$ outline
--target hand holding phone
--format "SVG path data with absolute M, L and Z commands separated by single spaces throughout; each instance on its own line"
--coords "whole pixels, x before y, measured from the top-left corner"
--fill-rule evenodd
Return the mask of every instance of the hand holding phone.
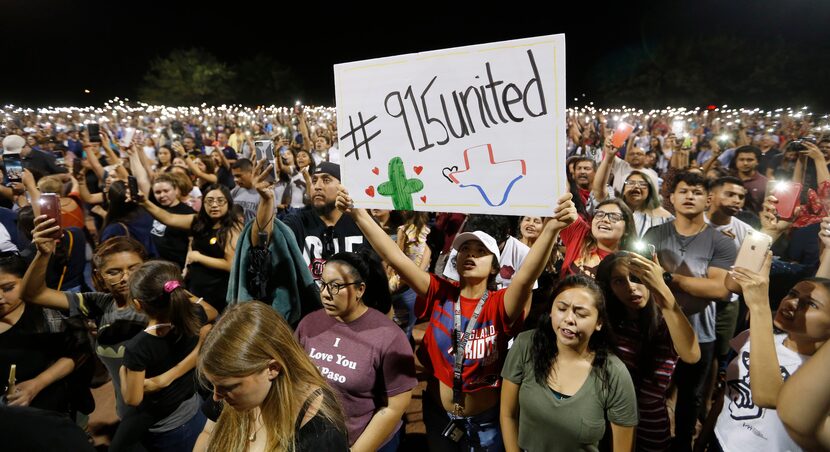
M 137 182 L 137 180 L 134 176 L 130 175 L 128 178 L 128 185 L 129 195 L 132 202 L 137 203 L 141 203 L 143 200 L 143 196 L 140 194 Z
M 796 208 L 800 203 L 800 196 L 803 187 L 801 183 L 782 181 L 773 181 L 768 181 L 767 189 L 767 193 L 773 195 L 777 200 L 776 207 L 777 215 L 782 219 L 791 219 Z
M 756 273 L 760 271 L 766 257 L 766 253 L 770 250 L 772 243 L 771 237 L 765 234 L 757 232 L 750 232 L 745 237 L 739 250 L 734 266 L 744 268 Z
M 619 148 L 623 146 L 628 138 L 634 130 L 634 126 L 625 122 L 621 122 L 615 129 L 614 133 L 612 137 L 612 144 L 614 148 Z

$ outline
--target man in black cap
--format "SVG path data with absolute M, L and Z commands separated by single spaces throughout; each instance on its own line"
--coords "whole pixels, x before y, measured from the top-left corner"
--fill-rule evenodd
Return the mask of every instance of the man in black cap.
M 330 256 L 342 251 L 355 252 L 366 243 L 362 233 L 350 216 L 343 214 L 334 206 L 340 182 L 340 165 L 328 162 L 321 162 L 311 176 L 312 185 L 309 189 L 312 207 L 289 215 L 282 220 L 294 233 L 295 237 L 314 278 L 320 280 L 323 265 Z

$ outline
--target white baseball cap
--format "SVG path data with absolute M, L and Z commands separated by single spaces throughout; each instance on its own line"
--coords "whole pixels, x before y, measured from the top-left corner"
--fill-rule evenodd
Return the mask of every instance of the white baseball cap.
M 480 241 L 485 247 L 489 251 L 495 255 L 496 262 L 500 262 L 500 252 L 496 240 L 488 234 L 482 231 L 474 231 L 472 232 L 466 232 L 458 234 L 453 241 L 452 248 L 459 252 L 461 246 L 468 241 L 473 240 Z

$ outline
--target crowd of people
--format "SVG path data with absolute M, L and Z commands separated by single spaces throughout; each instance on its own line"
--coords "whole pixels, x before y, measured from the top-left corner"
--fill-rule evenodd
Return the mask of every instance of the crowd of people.
M 32 451 L 50 437 L 65 450 L 92 449 L 83 431 L 96 404 L 89 390 L 111 381 L 119 423 L 108 444 L 111 451 L 256 450 L 395 451 L 408 442 L 404 416 L 421 381 L 426 448 L 431 451 L 830 450 L 827 422 L 830 394 L 820 382 L 828 368 L 830 326 L 830 127 L 826 119 L 802 109 L 599 109 L 589 106 L 567 111 L 569 193 L 555 194 L 557 206 L 548 218 L 357 209 L 342 182 L 335 109 L 320 107 L 164 107 L 115 100 L 100 108 L 3 108 L 0 213 L 0 373 L 8 381 L 0 401 L 0 423 L 16 429 L 10 446 Z

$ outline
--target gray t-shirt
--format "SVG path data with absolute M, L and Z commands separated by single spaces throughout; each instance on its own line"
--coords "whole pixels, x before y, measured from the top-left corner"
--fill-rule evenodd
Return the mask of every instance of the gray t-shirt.
M 673 222 L 651 228 L 644 236 L 645 241 L 655 246 L 659 261 L 665 270 L 676 274 L 698 278 L 706 278 L 710 267 L 720 268 L 728 271 L 736 259 L 737 251 L 731 238 L 711 227 L 707 227 L 695 236 L 687 237 L 678 234 Z M 715 320 L 716 316 L 714 300 L 698 298 L 681 291 L 674 290 L 673 292 L 698 337 L 699 343 L 706 343 L 715 341 Z
M 244 220 L 246 223 L 254 218 L 255 218 L 258 205 L 261 198 L 257 190 L 253 188 L 247 189 L 238 185 L 231 190 L 231 194 L 234 202 L 234 204 L 241 206 L 244 212 Z
M 107 369 L 112 379 L 116 401 L 116 411 L 120 418 L 125 414 L 125 405 L 121 391 L 119 371 L 123 361 L 126 342 L 144 329 L 148 322 L 147 316 L 129 307 L 119 308 L 112 294 L 98 292 L 78 293 L 64 292 L 70 306 L 70 315 L 82 315 L 95 321 L 98 330 L 94 345 L 96 354 Z

